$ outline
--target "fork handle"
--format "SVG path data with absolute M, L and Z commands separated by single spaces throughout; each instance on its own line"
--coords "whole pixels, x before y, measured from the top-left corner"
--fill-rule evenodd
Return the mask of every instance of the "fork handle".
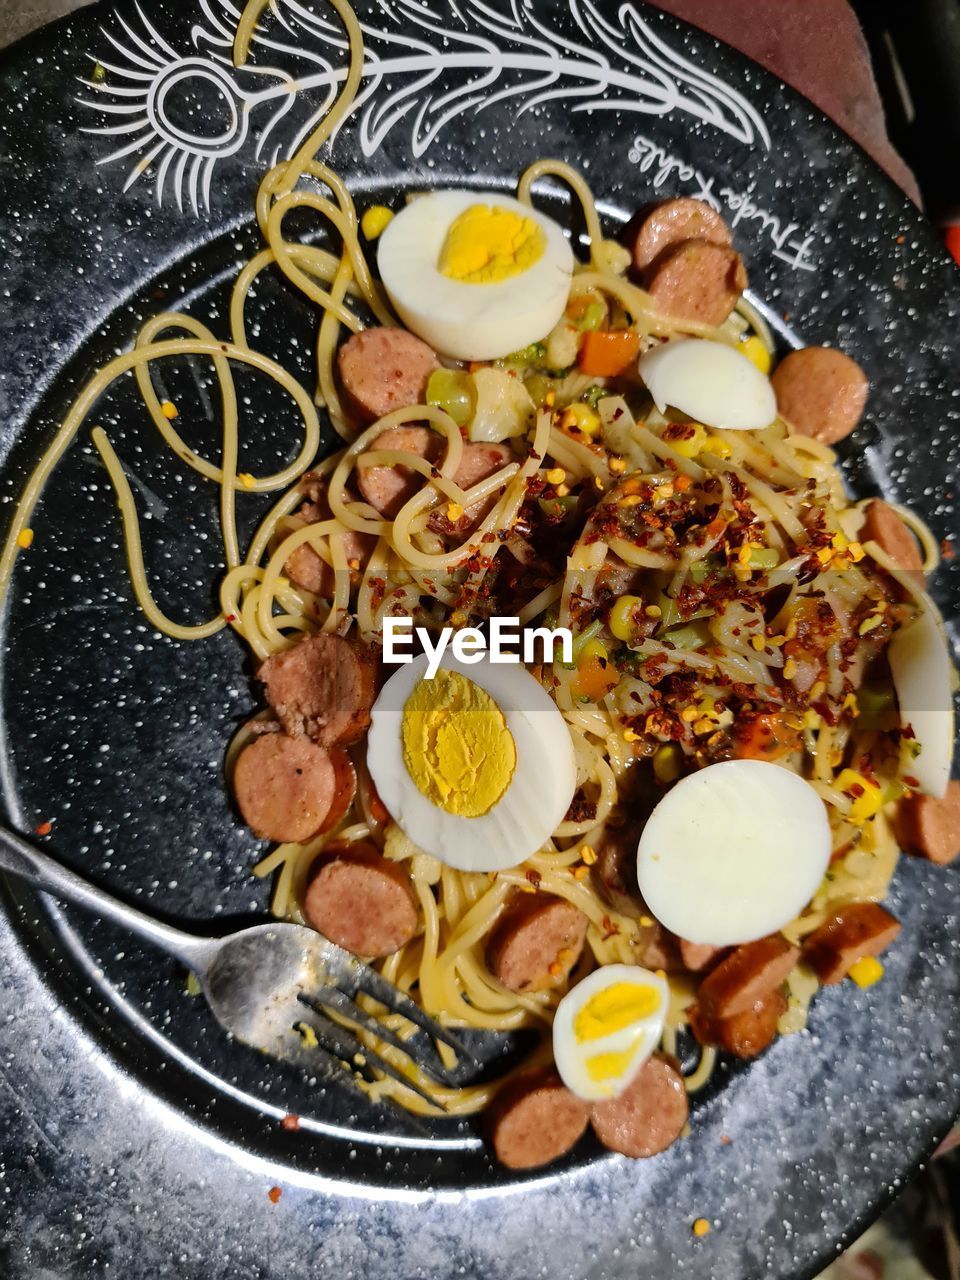
M 85 880 L 30 844 L 15 833 L 0 825 L 0 870 L 11 873 L 35 887 L 41 889 L 127 929 L 171 955 L 189 968 L 201 967 L 211 947 L 211 940 L 182 931 L 152 918 L 118 900 Z

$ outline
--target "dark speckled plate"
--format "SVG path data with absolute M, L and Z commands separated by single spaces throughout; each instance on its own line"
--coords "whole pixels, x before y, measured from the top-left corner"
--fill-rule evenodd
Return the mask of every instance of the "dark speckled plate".
M 722 1069 L 694 1108 L 692 1137 L 653 1161 L 631 1163 L 583 1144 L 565 1164 L 523 1179 L 493 1167 L 473 1130 L 445 1121 L 419 1133 L 389 1114 L 358 1109 L 330 1082 L 302 1080 L 225 1041 L 172 965 L 111 930 L 7 885 L 0 934 L 4 965 L 0 1052 L 0 1268 L 6 1276 L 348 1277 L 513 1280 L 680 1275 L 743 1280 L 808 1275 L 894 1192 L 947 1128 L 958 1102 L 958 874 L 909 861 L 897 874 L 892 906 L 906 924 L 881 985 L 863 993 L 848 983 L 817 998 L 809 1032 L 782 1041 L 749 1069 Z M 837 342 L 861 362 L 874 384 L 868 416 L 843 451 L 857 493 L 883 492 L 918 509 L 942 537 L 955 530 L 960 412 L 956 376 L 960 280 L 915 212 L 862 154 L 793 93 L 715 42 L 649 9 L 566 0 L 549 3 L 380 0 L 364 10 L 369 48 L 362 104 L 333 144 L 332 161 L 363 199 L 395 203 L 405 190 L 452 183 L 511 188 L 520 169 L 539 155 L 558 155 L 587 172 L 610 232 L 642 201 L 680 191 L 713 200 L 733 225 L 759 302 L 784 342 Z M 323 5 L 280 0 L 244 72 L 226 59 L 237 12 L 228 0 L 95 8 L 18 46 L 2 63 L 0 223 L 2 501 L 10 503 L 80 384 L 160 306 L 185 307 L 221 331 L 229 278 L 257 245 L 251 198 L 265 166 L 297 144 L 343 71 L 339 32 Z M 160 605 L 189 622 L 209 613 L 217 570 L 215 512 L 209 491 L 170 464 L 126 384 L 106 395 L 46 489 L 3 623 L 3 784 L 9 815 L 24 832 L 51 821 L 50 849 L 88 875 L 147 908 L 187 922 L 259 917 L 269 889 L 249 875 L 260 849 L 231 813 L 221 776 L 224 746 L 252 703 L 244 654 L 231 637 L 185 646 L 153 633 L 131 600 L 112 497 L 89 441 L 89 425 L 106 425 L 132 478 L 145 522 L 148 568 Z M 313 316 L 279 284 L 258 294 L 255 341 L 309 381 Z M 239 374 L 246 424 L 243 467 L 255 472 L 295 449 L 296 425 L 283 398 Z M 186 363 L 164 370 L 187 439 L 209 449 L 214 428 L 204 371 Z M 951 562 L 932 584 L 958 635 L 960 561 Z M 702 1215 L 714 1226 L 698 1241 L 689 1226 Z M 290 1134 L 277 1121 L 291 1110 L 304 1118 Z M 260 512 L 254 500 L 242 508 L 248 529 Z

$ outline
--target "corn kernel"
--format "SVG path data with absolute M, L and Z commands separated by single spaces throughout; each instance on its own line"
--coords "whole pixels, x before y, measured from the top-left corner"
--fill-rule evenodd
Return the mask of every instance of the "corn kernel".
M 654 488 L 654 496 L 659 500 L 665 500 L 671 498 L 674 494 L 674 484 L 667 482 Z
M 786 660 L 783 670 L 783 675 L 786 680 L 791 680 L 795 678 L 798 669 L 796 661 L 791 657 Z
M 558 961 L 554 961 L 549 964 L 548 969 L 550 976 L 555 977 L 560 977 L 563 971 L 562 965 Z
M 639 924 L 645 928 L 650 928 L 654 926 L 655 922 L 651 917 L 642 914 L 639 919 Z
M 668 784 L 676 780 L 680 775 L 682 768 L 682 753 L 678 745 L 670 743 L 660 747 L 655 753 L 652 761 L 655 778 L 662 784 Z
M 834 554 L 833 547 L 821 547 L 816 554 L 818 561 L 825 566 L 829 564 L 833 558 Z
M 848 971 L 848 976 L 862 989 L 868 988 L 880 981 L 884 973 L 884 967 L 876 957 L 870 956 L 862 958 L 854 963 Z
M 556 492 L 558 497 L 564 497 L 569 495 L 570 491 L 570 487 L 566 483 L 557 484 Z
M 641 496 L 636 494 L 632 494 L 621 498 L 618 505 L 624 508 L 629 508 L 637 506 L 641 504 L 643 500 Z
M 849 544 L 845 536 L 841 531 L 837 531 L 833 536 L 831 540 L 831 544 L 836 551 L 842 552 L 847 550 Z
M 566 473 L 564 469 L 560 467 L 556 467 L 548 470 L 544 473 L 544 477 L 547 482 L 552 485 L 557 485 L 562 484 L 566 477 Z
M 28 528 L 24 528 L 19 534 L 17 540 L 18 546 L 23 549 L 27 549 L 32 545 L 34 538 L 34 533 L 32 529 Z
M 624 740 L 630 743 L 638 741 L 640 739 L 640 735 L 630 729 L 625 729 L 622 735 Z
M 607 662 L 609 658 L 608 650 L 601 640 L 594 638 L 587 642 L 580 651 L 578 662 L 579 667 L 592 659 L 596 659 L 602 662 Z
M 580 850 L 580 857 L 583 863 L 589 866 L 594 865 L 597 861 L 598 856 L 595 850 L 589 845 L 583 845 Z
M 697 719 L 699 715 L 699 712 L 696 706 L 692 705 L 685 707 L 681 713 L 682 720 L 687 723 L 691 723 Z
M 178 417 L 178 411 L 175 405 L 171 401 L 167 400 L 160 405 L 161 412 L 166 419 L 172 420 Z
M 616 475 L 624 473 L 628 464 L 624 458 L 617 456 L 612 456 L 608 462 L 608 466 L 611 473 Z
M 883 806 L 884 790 L 880 785 L 863 774 L 851 768 L 844 768 L 835 783 L 841 791 L 853 796 L 853 803 L 847 818 L 856 825 L 861 825 L 874 816 Z
M 706 1236 L 711 1231 L 710 1223 L 704 1218 L 697 1218 L 692 1225 L 693 1234 L 699 1238 Z M 750 341 L 757 341 L 755 338 Z
M 824 681 L 816 681 L 810 690 L 809 695 L 811 701 L 815 701 L 823 695 L 826 689 L 826 685 Z
M 590 866 L 582 865 L 574 868 L 572 873 L 574 878 L 579 881 L 585 880 L 590 873 Z
M 689 423 L 688 425 L 693 428 L 693 435 L 680 440 L 673 440 L 669 442 L 672 449 L 683 457 L 693 460 L 701 451 L 708 438 L 708 434 L 705 427 L 699 423 Z
M 644 608 L 644 615 L 653 620 L 658 619 L 662 617 L 662 610 L 660 606 L 656 605 L 649 605 Z
M 237 473 L 237 480 L 245 490 L 251 490 L 255 488 L 256 484 L 256 480 L 254 476 L 249 473 Z
M 711 434 L 707 437 L 702 450 L 709 452 L 718 457 L 725 460 L 731 456 L 732 452 L 731 446 L 717 436 Z
M 765 649 L 766 644 L 765 637 L 760 635 L 755 635 L 751 637 L 751 644 L 754 649 L 759 652 Z
M 361 229 L 366 240 L 375 240 L 380 236 L 395 216 L 390 209 L 384 206 L 372 206 L 365 211 L 361 219 Z
M 633 633 L 632 620 L 634 613 L 642 604 L 641 599 L 634 595 L 624 595 L 619 598 L 610 611 L 608 626 L 613 636 L 622 641 L 628 641 Z
M 450 624 L 456 627 L 463 627 L 467 621 L 467 615 L 465 611 L 461 610 L 457 610 L 449 617 Z
M 554 406 L 556 399 L 555 391 L 551 389 L 545 394 L 543 402 L 546 408 L 551 408 Z
M 821 715 L 811 708 L 805 712 L 803 721 L 804 727 L 811 730 L 815 730 L 820 728 L 822 722 Z
M 743 566 L 749 566 L 751 561 L 752 549 L 750 543 L 745 543 L 738 548 L 737 556 L 738 562 Z
M 600 431 L 601 423 L 599 415 L 586 404 L 579 401 L 568 406 L 564 411 L 560 420 L 561 427 L 568 430 L 572 428 L 587 436 L 594 436 Z
M 458 522 L 464 515 L 464 508 L 461 503 L 449 502 L 446 507 L 446 514 L 448 519 L 454 523 Z
M 864 558 L 865 554 L 863 547 L 859 542 L 852 542 L 848 544 L 847 553 L 855 564 Z
M 769 374 L 772 362 L 771 355 L 759 337 L 752 335 L 740 344 L 740 350 L 756 367 L 765 376 Z
M 858 634 L 862 636 L 866 635 L 881 625 L 882 621 L 882 617 L 878 614 L 871 614 L 861 623 L 858 629 Z

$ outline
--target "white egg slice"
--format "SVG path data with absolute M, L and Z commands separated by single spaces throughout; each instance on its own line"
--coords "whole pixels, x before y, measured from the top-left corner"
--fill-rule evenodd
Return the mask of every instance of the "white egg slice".
M 561 712 L 537 680 L 520 664 L 491 663 L 485 655 L 479 663 L 464 664 L 445 653 L 439 671 L 457 672 L 489 694 L 500 710 L 515 747 L 516 763 L 505 790 L 488 811 L 472 818 L 446 810 L 422 791 L 407 768 L 403 744 L 404 707 L 424 676 L 428 658 L 421 655 L 389 677 L 374 705 L 367 746 L 367 767 L 380 796 L 395 822 L 414 844 L 447 865 L 463 871 L 492 872 L 516 866 L 543 846 L 566 815 L 576 788 L 576 769 L 573 742 Z
M 558 1005 L 553 1024 L 553 1051 L 557 1069 L 566 1087 L 583 1100 L 596 1101 L 621 1095 L 660 1042 L 670 995 L 664 978 L 642 967 L 616 964 L 600 967 L 572 988 Z
M 432 193 L 415 200 L 393 218 L 379 240 L 378 263 L 383 284 L 402 323 L 442 354 L 462 360 L 488 360 L 501 358 L 545 337 L 561 318 L 567 302 L 574 263 L 572 251 L 559 225 L 530 207 L 500 193 L 451 190 Z M 534 221 L 546 237 L 542 255 L 526 269 L 493 283 L 470 283 L 443 275 L 438 265 L 450 227 L 461 214 L 478 205 L 506 211 Z
M 825 804 L 806 781 L 778 765 L 748 759 L 713 764 L 681 780 L 659 802 L 645 825 L 638 846 L 638 878 L 640 892 L 651 913 L 669 930 L 694 943 L 724 946 L 751 941 L 782 929 L 802 911 L 819 887 L 828 866 L 831 850 L 831 834 Z
M 954 719 L 952 699 L 952 663 L 937 610 L 930 599 L 926 598 L 924 610 L 915 621 L 895 633 L 888 650 L 888 659 L 898 700 L 902 725 L 911 727 L 921 750 L 907 771 L 917 779 L 923 792 L 937 798 L 944 798 L 950 777 L 954 737 Z
M 660 411 L 671 407 L 707 426 L 719 429 L 740 430 L 762 429 L 772 424 L 777 414 L 776 397 L 769 379 L 744 355 L 729 345 L 711 340 L 690 338 L 667 341 L 641 356 L 638 365 L 639 374 Z

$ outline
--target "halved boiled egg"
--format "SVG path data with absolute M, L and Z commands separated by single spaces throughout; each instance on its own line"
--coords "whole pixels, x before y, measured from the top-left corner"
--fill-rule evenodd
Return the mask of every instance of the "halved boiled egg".
M 637 866 L 640 893 L 652 914 L 670 931 L 694 943 L 727 946 L 754 940 L 782 929 L 800 913 L 814 895 L 826 873 L 831 851 L 831 835 L 826 807 L 813 788 L 802 778 L 775 764 L 751 760 L 734 760 L 710 765 L 680 780 L 655 807 L 640 836 Z
M 445 190 L 416 198 L 391 221 L 379 240 L 378 263 L 383 284 L 403 324 L 442 354 L 464 360 L 499 359 L 546 336 L 564 314 L 574 263 L 572 251 L 559 225 L 527 205 L 500 193 Z
M 640 376 L 661 413 L 671 407 L 707 426 L 719 429 L 740 430 L 762 429 L 771 425 L 777 416 L 776 398 L 770 381 L 747 356 L 725 343 L 702 339 L 687 338 L 664 342 L 640 357 L 638 368 Z
M 553 1048 L 556 1067 L 565 1085 L 579 1097 L 591 1101 L 614 1097 L 623 1092 L 660 1042 L 668 1004 L 668 989 L 665 979 L 642 967 L 616 964 L 601 967 L 576 984 L 558 1004 L 553 1025 Z
M 908 770 L 918 781 L 923 792 L 937 798 L 944 798 L 950 777 L 954 737 L 954 719 L 952 697 L 952 664 L 938 613 L 931 600 L 924 596 L 924 609 L 917 619 L 895 633 L 889 645 L 888 659 L 898 699 L 901 722 L 912 729 L 919 751 Z
M 425 679 L 427 656 L 418 657 L 390 677 L 373 707 L 367 750 L 368 771 L 386 808 L 407 837 L 422 850 L 458 870 L 488 872 L 514 867 L 542 847 L 565 816 L 577 786 L 574 747 L 565 720 L 542 686 L 522 665 L 491 663 L 485 655 L 479 663 L 463 664 L 447 653 L 432 680 Z

